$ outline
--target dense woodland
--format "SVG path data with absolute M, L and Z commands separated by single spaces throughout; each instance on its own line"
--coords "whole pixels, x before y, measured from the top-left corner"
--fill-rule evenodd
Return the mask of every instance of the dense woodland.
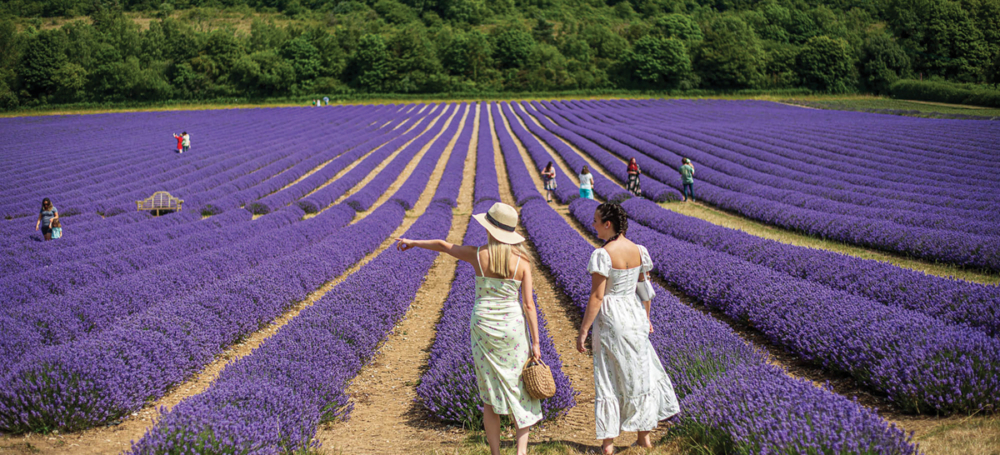
M 8 0 L 0 6 L 0 109 L 68 103 L 287 97 L 368 93 L 476 93 L 608 90 L 774 90 L 804 88 L 820 92 L 844 93 L 857 92 L 886 93 L 890 84 L 904 77 L 979 84 L 1000 82 L 1000 0 L 363 0 Z M 251 27 L 205 27 L 205 16 L 240 13 Z M 42 26 L 53 17 L 78 18 L 55 28 Z M 139 25 L 136 12 L 154 19 Z

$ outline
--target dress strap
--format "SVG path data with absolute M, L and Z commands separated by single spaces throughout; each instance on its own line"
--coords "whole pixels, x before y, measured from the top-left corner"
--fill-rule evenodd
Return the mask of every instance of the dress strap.
M 515 279 L 516 277 L 517 268 L 518 268 L 521 257 L 517 254 L 515 254 L 517 257 L 518 258 L 516 263 L 515 264 L 514 273 L 511 278 L 511 279 Z
M 485 277 L 485 273 L 481 265 L 480 254 L 479 255 L 481 247 L 482 246 L 478 247 L 477 248 L 476 253 L 477 263 L 479 268 L 479 272 L 483 274 L 484 275 L 481 275 Z

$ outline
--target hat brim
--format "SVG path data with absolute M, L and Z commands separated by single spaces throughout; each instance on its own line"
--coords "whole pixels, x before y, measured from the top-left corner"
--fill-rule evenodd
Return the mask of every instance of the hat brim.
M 478 222 L 499 242 L 507 244 L 517 244 L 525 241 L 525 238 L 515 232 L 506 231 L 495 226 L 486 219 L 486 213 L 479 214 L 475 214 L 471 217 Z

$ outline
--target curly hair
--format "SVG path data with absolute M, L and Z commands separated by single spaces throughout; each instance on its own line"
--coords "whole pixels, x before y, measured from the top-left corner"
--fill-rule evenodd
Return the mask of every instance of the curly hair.
M 615 234 L 606 241 L 605 244 L 617 239 L 619 237 L 626 234 L 628 227 L 628 216 L 623 207 L 617 203 L 611 202 L 606 202 L 599 205 L 597 209 L 601 222 L 610 222 L 614 230 Z

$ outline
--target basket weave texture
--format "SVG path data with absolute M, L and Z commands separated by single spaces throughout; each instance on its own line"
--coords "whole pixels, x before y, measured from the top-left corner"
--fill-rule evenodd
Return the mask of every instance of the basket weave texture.
M 549 366 L 540 360 L 535 364 L 529 359 L 524 368 L 522 374 L 522 379 L 525 385 L 526 390 L 532 398 L 539 400 L 549 398 L 555 395 L 556 389 L 555 383 Z

